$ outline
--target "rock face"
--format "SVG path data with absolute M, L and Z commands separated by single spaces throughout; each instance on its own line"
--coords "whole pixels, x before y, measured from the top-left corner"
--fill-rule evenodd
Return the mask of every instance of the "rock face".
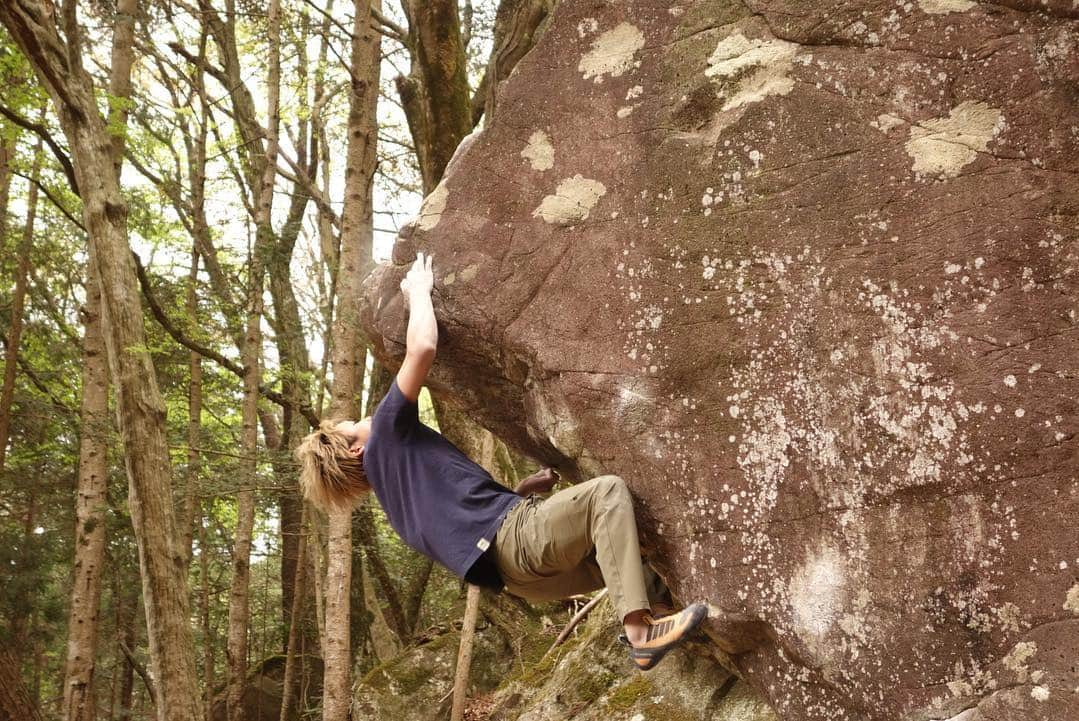
M 494 122 L 468 142 L 367 287 L 366 324 L 383 359 L 400 358 L 406 325 L 397 285 L 417 249 L 433 253 L 441 340 L 432 385 L 511 444 L 579 479 L 607 471 L 625 477 L 637 499 L 644 549 L 679 598 L 711 602 L 710 634 L 729 662 L 786 719 L 1079 719 L 1079 329 L 1079 10 L 1071 0 L 978 4 L 964 0 L 921 0 L 833 5 L 784 2 L 561 2 L 543 39 L 502 86 Z

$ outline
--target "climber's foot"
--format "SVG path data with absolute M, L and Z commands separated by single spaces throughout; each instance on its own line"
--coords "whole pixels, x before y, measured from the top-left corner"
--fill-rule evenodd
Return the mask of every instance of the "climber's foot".
M 702 603 L 695 603 L 678 613 L 656 619 L 644 613 L 639 619 L 627 619 L 626 634 L 620 635 L 620 640 L 630 645 L 630 657 L 638 669 L 643 670 L 651 669 L 671 650 L 687 639 L 707 615 L 707 606 Z

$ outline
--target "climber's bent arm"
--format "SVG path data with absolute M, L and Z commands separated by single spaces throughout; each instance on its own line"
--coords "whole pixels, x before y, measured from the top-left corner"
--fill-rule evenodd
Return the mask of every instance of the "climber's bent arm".
M 435 358 L 438 336 L 437 325 L 431 299 L 433 276 L 431 258 L 419 253 L 417 259 L 400 285 L 410 311 L 406 336 L 406 356 L 397 377 L 397 384 L 403 395 L 415 403 Z

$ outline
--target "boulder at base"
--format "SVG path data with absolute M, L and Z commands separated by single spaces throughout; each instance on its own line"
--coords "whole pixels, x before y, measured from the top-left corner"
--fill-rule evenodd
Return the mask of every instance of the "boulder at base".
M 1079 360 L 1079 10 L 1071 0 L 982 4 L 961 0 L 859 3 L 570 1 L 560 3 L 543 38 L 499 89 L 496 117 L 458 156 L 366 288 L 365 322 L 381 358 L 395 364 L 402 356 L 407 317 L 397 285 L 417 250 L 433 253 L 441 346 L 430 385 L 519 449 L 578 478 L 612 472 L 625 477 L 636 498 L 645 551 L 680 599 L 710 601 L 709 633 L 735 670 L 785 719 L 1079 719 Z

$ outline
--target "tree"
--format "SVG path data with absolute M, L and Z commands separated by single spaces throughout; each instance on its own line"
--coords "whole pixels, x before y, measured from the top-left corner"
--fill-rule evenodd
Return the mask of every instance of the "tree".
M 373 27 L 372 12 L 380 9 L 380 0 L 354 0 L 351 50 L 344 207 L 342 213 L 339 265 L 336 273 L 337 313 L 333 327 L 333 381 L 330 394 L 330 418 L 359 417 L 365 353 L 365 339 L 359 326 L 360 283 L 370 270 L 373 229 L 372 180 L 377 159 L 377 133 L 376 118 L 380 56 L 380 37 Z M 326 607 L 326 635 L 323 650 L 325 668 L 323 714 L 324 721 L 344 721 L 348 718 L 351 696 L 350 594 L 352 547 L 350 511 L 338 509 L 329 513 Z

